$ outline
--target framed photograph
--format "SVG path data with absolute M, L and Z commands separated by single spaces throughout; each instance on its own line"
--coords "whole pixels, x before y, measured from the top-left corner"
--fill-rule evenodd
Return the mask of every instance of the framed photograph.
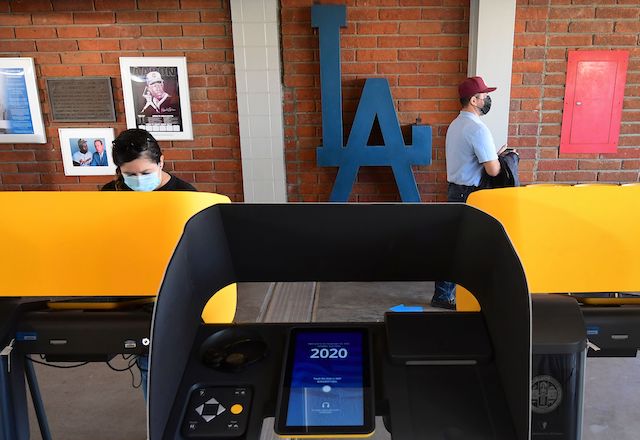
M 112 143 L 114 139 L 114 132 L 113 128 L 59 128 L 59 133 L 60 143 L 64 167 L 65 175 L 70 176 L 103 175 L 115 175 L 116 167 L 113 162 L 112 153 Z
M 147 130 L 158 140 L 193 140 L 193 134 L 189 94 L 188 77 L 185 57 L 120 57 L 120 64 L 127 128 L 141 128 Z
M 46 143 L 46 137 L 40 107 L 40 103 L 33 59 L 29 58 L 0 58 L 0 143 Z

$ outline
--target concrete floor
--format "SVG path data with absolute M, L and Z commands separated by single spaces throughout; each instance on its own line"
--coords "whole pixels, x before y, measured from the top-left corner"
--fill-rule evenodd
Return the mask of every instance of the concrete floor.
M 78 368 L 60 369 L 36 364 L 36 370 L 53 440 L 144 440 L 146 436 L 144 399 L 138 386 L 140 381 L 139 372 L 135 368 L 131 371 L 117 372 L 102 363 L 92 363 Z M 588 358 L 586 368 L 583 440 L 636 440 L 640 431 L 640 419 L 637 415 L 637 409 L 640 405 L 640 358 Z M 383 312 L 394 305 L 427 305 L 433 289 L 432 283 L 319 283 L 316 287 L 312 317 L 314 321 L 374 321 L 382 319 Z M 264 313 L 269 284 L 248 283 L 239 286 L 238 322 L 253 322 Z M 33 411 L 30 414 L 31 439 L 41 439 Z M 379 425 L 374 439 L 388 439 L 390 435 Z M 120 358 L 112 361 L 114 368 L 127 367 L 127 361 Z

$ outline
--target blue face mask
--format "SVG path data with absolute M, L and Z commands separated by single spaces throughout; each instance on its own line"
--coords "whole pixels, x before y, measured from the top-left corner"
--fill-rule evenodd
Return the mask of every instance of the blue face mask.
M 160 173 L 153 173 L 138 176 L 134 175 L 130 176 L 124 175 L 123 176 L 125 184 L 134 191 L 149 192 L 155 190 L 159 186 L 161 181 Z

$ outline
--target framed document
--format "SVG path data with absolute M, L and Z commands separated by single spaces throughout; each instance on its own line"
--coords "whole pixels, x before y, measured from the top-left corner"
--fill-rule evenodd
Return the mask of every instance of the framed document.
M 40 106 L 34 63 L 32 58 L 0 58 L 0 143 L 46 143 L 46 139 Z
M 185 57 L 120 57 L 120 63 L 127 128 L 141 128 L 146 130 L 159 140 L 193 140 L 193 134 L 189 94 L 188 77 Z
M 112 145 L 114 138 L 114 132 L 113 128 L 60 128 L 59 132 L 60 144 L 63 160 L 65 175 L 70 176 L 103 175 L 115 175 L 116 166 L 113 161 L 112 154 Z
M 116 122 L 116 117 L 110 77 L 73 77 L 69 78 L 46 78 L 50 107 L 50 116 L 52 121 L 61 122 L 94 122 L 99 121 Z

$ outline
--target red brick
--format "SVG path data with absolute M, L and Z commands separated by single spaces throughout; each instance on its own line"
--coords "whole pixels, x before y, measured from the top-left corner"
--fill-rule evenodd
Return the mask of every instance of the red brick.
M 573 20 L 595 18 L 595 10 L 593 7 L 559 6 L 551 6 L 549 12 L 548 19 L 552 20 L 559 19 L 566 19 L 570 16 Z
M 36 44 L 38 51 L 47 52 L 53 52 L 74 51 L 78 50 L 77 41 L 73 40 L 51 40 L 49 41 L 40 41 L 36 42 Z
M 216 1 L 212 0 L 181 0 L 181 9 L 196 9 L 217 8 L 222 7 L 222 2 L 219 0 Z
M 158 16 L 157 12 L 153 11 L 134 11 L 130 12 L 116 12 L 116 23 L 131 23 L 138 24 L 143 23 L 158 22 Z
M 80 66 L 51 65 L 42 65 L 41 68 L 42 75 L 45 77 L 57 77 L 76 76 L 80 76 L 83 74 Z
M 153 38 L 136 38 L 134 39 L 125 39 L 120 41 L 120 46 L 122 50 L 161 50 L 161 40 Z
M 32 16 L 29 14 L 0 14 L 0 26 L 24 25 L 28 25 L 32 24 Z
M 114 26 L 102 27 L 99 28 L 100 36 L 103 37 L 136 38 L 141 36 L 140 26 L 130 25 L 112 25 Z
M 402 34 L 434 34 L 445 33 L 442 26 L 441 22 L 402 22 L 399 26 L 399 33 Z
M 176 161 L 174 164 L 174 169 L 178 171 L 213 171 L 213 163 L 210 161 Z
M 604 159 L 596 160 L 587 160 L 583 159 L 578 161 L 578 170 L 619 170 L 623 161 L 615 159 L 608 160 Z
M 13 0 L 10 5 L 12 12 L 39 12 L 52 11 L 53 9 L 52 5 L 50 0 Z
M 554 171 L 561 170 L 577 170 L 577 160 L 565 159 L 560 159 L 556 160 L 543 160 L 539 161 L 538 169 L 543 171 L 546 170 L 550 170 Z
M 229 49 L 233 48 L 233 44 L 231 38 L 227 37 L 221 38 L 204 38 L 204 48 L 207 49 L 230 48 Z
M 66 184 L 77 183 L 79 182 L 78 177 L 72 176 L 66 176 L 62 174 L 42 174 L 40 179 L 42 184 Z M 104 179 L 107 180 L 109 179 Z
M 81 40 L 78 41 L 79 51 L 118 51 L 121 47 L 120 40 L 112 39 L 101 39 Z M 122 44 L 123 43 L 136 40 L 122 40 Z M 124 47 L 121 49 L 125 49 Z
M 33 17 L 33 25 L 50 25 L 73 24 L 73 13 L 61 13 L 36 14 Z
M 619 21 L 615 23 L 615 33 L 623 33 L 627 32 L 634 33 L 640 33 L 640 21 Z
M 200 25 L 182 25 L 183 35 L 188 36 L 221 36 L 226 35 L 226 28 L 224 24 L 204 24 Z
M 154 25 L 148 25 L 142 26 L 142 36 L 159 36 L 163 37 L 176 36 L 182 36 L 182 27 L 178 25 Z
M 76 64 L 99 64 L 103 61 L 100 53 L 92 52 L 82 52 L 80 53 L 62 53 L 61 55 L 62 63 L 67 65 Z
M 380 20 L 391 21 L 396 21 L 419 20 L 422 18 L 421 9 L 417 8 L 404 8 L 400 9 L 380 9 L 378 15 Z
M 79 24 L 110 24 L 115 23 L 115 14 L 112 12 L 74 12 L 74 23 Z
M 370 34 L 377 35 L 390 34 L 395 34 L 398 30 L 398 24 L 394 23 L 361 23 L 357 25 L 357 35 Z
M 172 49 L 202 49 L 203 45 L 202 38 L 170 38 L 162 40 L 162 48 L 171 50 Z
M 597 172 L 585 171 L 556 171 L 555 174 L 555 181 L 559 182 L 578 183 L 586 183 L 595 181 L 597 176 Z
M 110 11 L 125 10 L 129 9 L 132 10 L 136 8 L 136 0 L 95 0 L 95 9 L 98 11 L 105 10 Z
M 17 165 L 19 172 L 24 173 L 54 173 L 56 170 L 56 164 L 53 162 L 31 162 L 29 163 L 20 163 Z
M 588 35 L 550 35 L 549 38 L 549 46 L 590 46 L 592 43 L 592 36 Z
M 21 174 L 2 174 L 2 180 L 3 184 L 40 184 L 40 174 L 31 174 L 23 173 Z
M 4 53 L 11 52 L 28 52 L 35 51 L 36 45 L 35 41 L 2 41 L 0 50 Z
M 119 65 L 86 65 L 82 67 L 82 76 L 103 76 L 120 77 L 120 70 Z M 71 66 L 74 67 L 81 67 L 79 66 Z
M 569 32 L 576 33 L 609 33 L 613 31 L 614 26 L 614 22 L 608 21 L 598 21 L 595 20 L 591 21 L 578 21 L 570 23 L 569 28 Z
M 596 8 L 596 18 L 603 18 L 626 19 L 636 19 L 636 20 L 640 18 L 640 8 L 636 7 L 627 7 L 616 6 L 612 7 L 600 7 Z
M 55 11 L 93 11 L 93 2 L 86 1 L 70 0 L 53 0 L 52 3 Z
M 57 36 L 55 28 L 51 27 L 43 27 L 39 26 L 37 27 L 29 27 L 25 28 L 21 27 L 15 28 L 16 38 L 21 39 L 39 39 L 56 38 Z
M 98 36 L 98 30 L 96 27 L 77 26 L 73 27 L 58 27 L 58 36 L 61 38 L 94 38 Z
M 623 171 L 607 172 L 609 171 L 598 172 L 597 180 L 599 181 L 621 183 L 629 183 L 638 182 L 639 178 L 639 174 L 637 170 L 633 171 Z
M 180 8 L 179 4 L 179 0 L 138 0 L 138 9 L 149 9 L 153 10 L 160 9 L 168 9 L 177 10 Z
M 200 12 L 201 18 L 201 22 L 206 23 L 230 22 L 231 13 L 230 15 L 230 9 L 221 9 L 223 10 L 203 11 Z
M 165 12 L 161 11 L 157 13 L 159 22 L 177 23 L 190 22 L 200 22 L 200 16 L 199 12 L 195 11 L 177 11 Z
M 638 41 L 637 35 L 595 35 L 594 42 L 595 45 L 612 46 L 635 46 Z

